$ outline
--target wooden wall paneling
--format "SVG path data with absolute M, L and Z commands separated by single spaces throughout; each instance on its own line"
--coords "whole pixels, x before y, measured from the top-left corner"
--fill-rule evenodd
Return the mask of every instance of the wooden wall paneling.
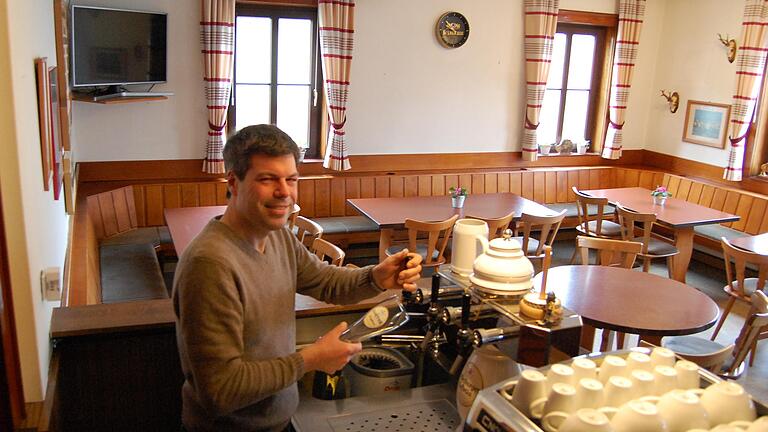
M 498 193 L 498 173 L 488 173 L 484 175 L 484 187 L 485 193 Z
M 138 185 L 133 186 L 133 196 L 134 202 L 135 212 L 137 219 L 137 227 L 147 227 L 146 218 L 146 210 L 145 187 Z
M 534 201 L 541 203 L 545 203 L 546 193 L 546 173 L 542 171 L 534 172 L 533 181 L 533 196 Z
M 635 174 L 634 178 L 636 183 L 631 186 L 636 187 L 641 187 L 652 190 L 656 188 L 657 184 L 654 180 L 654 173 L 648 171 L 642 170 L 633 170 Z
M 680 199 L 686 200 L 687 201 L 690 190 L 693 182 L 691 180 L 683 178 L 680 182 L 678 189 L 677 197 Z
M 473 193 L 478 194 L 482 194 L 487 193 L 485 189 L 485 183 L 486 183 L 484 174 L 471 174 L 471 180 Z
M 118 233 L 119 232 L 113 199 L 110 193 L 97 194 L 97 200 L 103 228 L 103 233 L 104 237 L 109 237 Z
M 733 191 L 727 191 L 726 197 L 722 209 L 722 211 L 733 214 L 737 213 L 736 212 L 741 195 L 739 192 Z M 726 223 L 722 224 L 728 227 L 732 227 L 733 223 Z
M 129 205 L 128 199 L 128 195 L 132 194 L 131 186 L 107 192 L 110 197 L 114 210 L 115 220 L 117 224 L 117 233 L 128 231 L 135 227 L 131 221 L 135 221 L 135 217 L 130 217 L 130 212 L 132 209 L 135 213 L 135 208 Z
M 177 208 L 182 207 L 181 202 L 182 202 L 181 195 L 181 184 L 167 184 L 163 186 L 163 196 L 164 208 Z
M 130 225 L 131 229 L 138 227 L 138 219 L 137 217 L 135 200 L 132 186 L 129 186 L 124 193 L 125 198 L 128 211 L 128 216 L 130 221 Z
M 686 200 L 692 203 L 698 203 L 701 197 L 702 189 L 703 191 L 704 184 L 699 182 L 693 182 L 691 186 L 690 191 Z
M 300 214 L 309 218 L 315 217 L 315 196 L 314 179 L 300 179 L 299 184 L 298 197 L 301 210 Z
M 703 185 L 701 196 L 698 202 L 699 205 L 715 208 L 712 205 L 712 201 L 714 196 L 715 190 L 714 186 L 710 185 Z
M 432 196 L 432 183 L 433 175 L 418 175 L 418 182 L 417 187 L 418 191 L 417 196 Z
M 556 174 L 556 202 L 561 203 L 570 201 L 569 196 L 570 189 L 568 181 L 568 171 L 558 171 Z
M 330 210 L 331 216 L 344 216 L 346 212 L 345 208 L 346 204 L 346 183 L 343 177 L 331 178 L 330 187 L 331 197 Z
M 330 185 L 331 187 L 330 179 L 326 178 L 318 179 L 314 182 L 315 190 L 315 217 L 327 217 L 331 215 L 331 196 Z
M 87 209 L 88 217 L 92 225 L 95 237 L 97 240 L 103 238 L 104 238 L 104 227 L 98 200 L 98 195 L 95 195 L 87 197 L 86 204 Z
M 389 185 L 390 183 L 389 191 L 390 189 L 389 197 L 404 197 L 404 180 L 403 176 L 395 175 L 397 176 L 389 176 Z
M 762 222 L 759 229 L 759 233 L 764 233 L 768 232 L 768 214 L 765 214 L 763 218 Z
M 227 205 L 228 201 L 227 195 L 228 189 L 228 184 L 225 182 L 218 182 L 215 187 L 216 201 L 216 205 Z
M 766 215 L 766 207 L 768 203 L 768 200 L 764 199 L 754 199 L 748 216 L 744 231 L 752 235 L 760 234 L 760 227 L 762 222 L 768 215 Z
M 459 174 L 457 186 L 463 187 L 467 189 L 468 193 L 472 194 L 477 193 L 483 193 L 481 192 L 475 192 L 481 189 L 481 185 L 479 183 L 476 188 L 473 182 L 473 174 Z M 446 190 L 450 189 L 447 186 Z
M 600 172 L 599 170 L 591 169 L 587 170 L 585 169 L 589 176 L 589 188 L 592 189 L 601 189 Z
M 382 197 L 390 197 L 390 180 L 388 176 L 374 176 L 375 186 L 375 197 L 379 198 Z
M 576 200 L 576 197 L 572 190 L 572 187 L 575 186 L 580 190 L 579 183 L 579 171 L 575 170 L 572 170 L 567 172 L 568 178 L 567 182 L 568 196 L 568 201 L 570 202 Z
M 642 185 L 640 179 L 641 175 L 641 171 L 630 169 L 626 171 L 625 180 L 625 187 L 637 187 Z
M 409 197 L 419 196 L 419 192 L 420 190 L 419 186 L 419 182 L 422 177 L 429 178 L 429 175 L 408 175 L 403 177 L 404 185 L 404 196 Z
M 361 179 L 358 177 L 350 177 L 343 179 L 345 180 L 345 215 L 356 215 L 360 213 L 346 202 L 346 199 L 353 199 L 361 197 L 360 193 L 360 189 Z
M 360 177 L 360 198 L 371 198 L 375 197 L 375 178 L 371 177 Z
M 613 168 L 607 168 L 603 169 L 592 169 L 598 177 L 598 188 L 602 189 L 609 188 L 613 187 Z
M 181 207 L 195 207 L 200 206 L 200 183 L 182 183 L 181 186 Z
M 497 192 L 501 193 L 505 193 L 510 192 L 510 174 L 507 172 L 502 172 L 497 174 Z
M 626 174 L 627 170 L 626 169 L 617 167 L 618 168 L 614 168 L 615 174 L 615 187 L 620 188 L 625 187 L 626 178 Z
M 590 184 L 589 172 L 587 170 L 582 169 L 578 170 L 578 176 L 579 174 L 577 189 L 582 190 L 586 190 L 591 189 Z
M 735 214 L 739 215 L 740 219 L 737 221 L 731 223 L 731 228 L 742 231 L 744 231 L 754 199 L 752 196 L 744 194 L 736 193 L 741 196 L 739 196 L 738 203 L 736 207 Z
M 670 176 L 669 181 L 669 183 L 667 187 L 668 191 L 672 194 L 673 198 L 678 196 L 678 191 L 680 184 L 681 178 L 677 176 Z
M 456 174 L 448 174 L 443 177 L 444 181 L 443 186 L 444 193 L 447 194 L 450 188 L 459 186 L 460 180 L 459 176 Z M 464 185 L 465 188 L 469 189 L 472 185 Z
M 216 205 L 216 189 L 215 184 L 211 183 L 198 183 L 199 198 L 199 202 L 201 206 L 212 206 Z
M 534 173 L 529 171 L 525 171 L 521 173 L 522 177 L 521 179 L 522 183 L 521 185 L 522 189 L 520 195 L 527 199 L 534 200 Z
M 163 185 L 147 185 L 145 189 L 146 207 L 146 222 L 147 226 L 155 226 L 164 225 L 163 202 L 164 204 Z
M 73 295 L 67 307 L 88 304 L 93 304 L 100 303 L 101 298 L 100 271 L 99 238 L 94 230 L 95 226 L 91 223 L 86 222 L 86 245 L 85 254 L 86 272 L 87 274 L 85 279 L 86 287 L 84 295 L 80 295 L 80 289 L 74 290 Z
M 510 175 L 510 192 L 518 195 L 522 195 L 522 191 L 523 189 L 522 184 L 523 172 L 511 172 Z
M 724 206 L 727 194 L 726 190 L 718 188 L 714 188 L 714 193 L 712 197 L 710 207 L 719 210 L 723 210 L 723 206 Z
M 557 176 L 557 172 L 553 171 L 547 171 L 545 174 L 545 203 L 553 203 L 557 202 L 557 196 L 558 192 L 557 185 L 558 187 Z
M 430 177 L 432 177 L 432 196 L 436 196 L 443 195 L 447 193 L 446 184 L 447 183 L 446 176 L 441 174 L 434 174 Z

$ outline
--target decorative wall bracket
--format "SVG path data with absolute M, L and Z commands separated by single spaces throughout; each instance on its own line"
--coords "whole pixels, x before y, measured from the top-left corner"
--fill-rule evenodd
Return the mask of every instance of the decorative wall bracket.
M 669 93 L 665 93 L 665 91 L 661 89 L 661 96 L 666 98 L 669 105 L 669 109 L 671 113 L 675 113 L 678 109 L 679 105 L 679 94 L 675 91 Z
M 736 57 L 737 52 L 738 48 L 737 43 L 735 39 L 729 39 L 728 35 L 727 33 L 724 39 L 718 32 L 718 37 L 720 41 L 727 49 L 727 56 L 729 63 L 733 63 Z

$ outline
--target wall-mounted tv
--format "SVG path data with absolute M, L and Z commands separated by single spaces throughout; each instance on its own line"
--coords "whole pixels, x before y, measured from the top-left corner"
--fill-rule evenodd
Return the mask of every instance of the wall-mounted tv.
M 72 43 L 71 50 L 73 87 L 117 86 L 131 84 L 150 84 L 166 82 L 167 43 L 167 14 L 159 13 L 75 5 L 72 9 L 72 20 L 71 27 Z

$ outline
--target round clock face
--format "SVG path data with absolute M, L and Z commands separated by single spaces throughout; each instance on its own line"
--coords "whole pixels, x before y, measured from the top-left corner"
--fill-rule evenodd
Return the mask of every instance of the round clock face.
M 461 14 L 457 12 L 447 12 L 438 19 L 436 29 L 437 38 L 444 47 L 455 48 L 462 46 L 467 40 L 469 36 L 469 25 L 467 19 Z

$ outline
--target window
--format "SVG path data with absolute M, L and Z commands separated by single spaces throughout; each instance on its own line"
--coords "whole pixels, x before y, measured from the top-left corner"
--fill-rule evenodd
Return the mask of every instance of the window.
M 322 95 L 320 85 L 321 67 L 317 58 L 319 48 L 317 34 L 317 8 L 293 8 L 238 4 L 236 9 L 234 90 L 229 115 L 229 124 L 233 126 L 233 132 L 249 125 L 264 123 L 274 124 L 290 135 L 299 146 L 307 149 L 306 158 L 320 158 L 320 140 Z

